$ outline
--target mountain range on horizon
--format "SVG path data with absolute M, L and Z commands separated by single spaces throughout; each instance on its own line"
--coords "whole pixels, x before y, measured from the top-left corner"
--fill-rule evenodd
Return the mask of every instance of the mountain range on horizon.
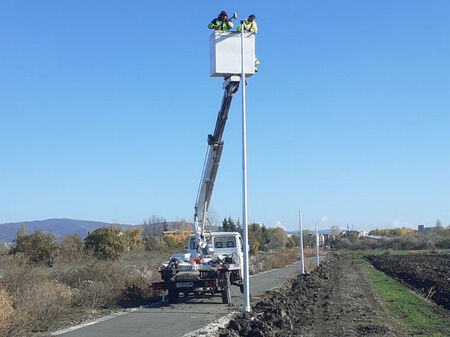
M 11 243 L 15 238 L 20 227 L 24 225 L 27 233 L 32 233 L 35 229 L 39 229 L 45 232 L 49 232 L 53 233 L 56 239 L 72 234 L 77 234 L 83 239 L 87 238 L 88 233 L 102 227 L 115 225 L 116 226 L 128 228 L 138 226 L 138 225 L 121 224 L 87 220 L 80 220 L 64 218 L 54 218 L 50 219 L 18 222 L 10 223 L 6 223 L 0 224 L 0 242 L 7 242 Z M 318 233 L 326 234 L 330 233 L 332 229 L 321 229 Z M 172 228 L 172 225 L 176 223 L 176 221 L 167 221 L 168 228 Z M 298 230 L 294 231 L 286 231 L 287 234 L 298 234 Z M 192 230 L 194 225 L 190 223 Z M 213 230 L 218 230 L 218 228 L 213 228 Z
M 78 220 L 63 218 L 55 218 L 51 219 L 6 223 L 0 224 L 0 242 L 12 242 L 16 236 L 19 228 L 24 225 L 27 233 L 33 232 L 35 228 L 39 229 L 45 232 L 50 232 L 54 234 L 56 238 L 71 234 L 78 234 L 83 240 L 88 234 L 88 233 L 98 228 L 107 226 L 116 225 L 123 227 L 132 227 L 132 225 L 122 224 L 114 224 L 105 222 L 85 220 Z

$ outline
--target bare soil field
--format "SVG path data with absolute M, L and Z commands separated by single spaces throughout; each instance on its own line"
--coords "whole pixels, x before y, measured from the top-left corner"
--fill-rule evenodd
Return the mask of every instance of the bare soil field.
M 392 277 L 406 284 L 410 287 L 422 294 L 426 298 L 431 299 L 437 304 L 442 306 L 446 309 L 450 309 L 450 254 L 437 254 L 389 255 L 385 254 L 376 256 L 372 255 L 366 257 L 374 267 Z
M 357 265 L 354 258 L 349 255 L 333 255 L 317 269 L 306 275 L 299 275 L 293 279 L 288 287 L 274 291 L 268 292 L 266 296 L 258 302 L 253 304 L 253 312 L 240 315 L 231 320 L 227 328 L 219 331 L 218 335 L 222 337 L 229 336 L 275 337 L 281 336 L 407 336 L 402 330 L 383 310 L 372 292 L 371 288 L 364 275 Z

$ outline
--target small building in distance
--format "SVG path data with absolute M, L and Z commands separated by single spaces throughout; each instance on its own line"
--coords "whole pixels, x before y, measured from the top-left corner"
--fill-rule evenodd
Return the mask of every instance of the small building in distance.
M 418 232 L 424 235 L 431 233 L 432 229 L 432 227 L 426 227 L 423 225 L 418 225 Z
M 163 231 L 163 237 L 165 238 L 169 237 L 179 240 L 187 239 L 188 236 L 194 233 L 192 230 L 188 230 L 172 229 L 173 230 L 169 230 Z
M 307 240 L 309 244 L 315 245 L 316 239 L 316 234 L 314 233 L 310 233 L 308 234 L 308 238 Z M 318 237 L 319 247 L 324 245 L 325 241 L 325 235 L 320 233 L 319 232 Z
M 359 231 L 359 236 L 362 237 L 367 237 L 368 236 L 368 232 L 364 230 L 360 230 L 362 231 Z

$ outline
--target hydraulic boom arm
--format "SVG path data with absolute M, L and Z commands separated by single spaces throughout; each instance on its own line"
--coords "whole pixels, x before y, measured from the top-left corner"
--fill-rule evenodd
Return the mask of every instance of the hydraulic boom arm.
M 208 148 L 199 188 L 195 205 L 194 223 L 195 229 L 195 235 L 198 246 L 197 250 L 200 256 L 209 254 L 208 245 L 206 239 L 206 232 L 208 231 L 207 218 L 207 213 L 220 161 L 224 144 L 222 138 L 227 118 L 233 95 L 238 91 L 240 78 L 239 76 L 231 76 L 224 81 L 224 93 L 220 110 L 219 110 L 213 135 L 208 135 Z

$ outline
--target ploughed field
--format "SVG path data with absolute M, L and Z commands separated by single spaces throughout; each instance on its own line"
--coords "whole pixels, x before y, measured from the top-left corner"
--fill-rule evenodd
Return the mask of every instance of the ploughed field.
M 437 304 L 442 306 L 447 309 L 450 309 L 450 254 L 435 254 L 389 255 L 386 254 L 382 255 L 372 255 L 366 257 L 374 267 L 392 277 L 399 280 L 420 293 L 425 297 L 432 300 Z
M 252 312 L 235 316 L 225 329 L 220 329 L 217 335 L 221 337 L 230 336 L 274 337 L 301 336 L 307 337 L 318 336 L 401 336 L 405 335 L 393 320 L 387 315 L 374 295 L 364 274 L 357 264 L 357 259 L 349 255 L 332 255 L 319 267 L 308 274 L 296 276 L 286 287 L 269 292 L 257 302 L 252 304 Z

